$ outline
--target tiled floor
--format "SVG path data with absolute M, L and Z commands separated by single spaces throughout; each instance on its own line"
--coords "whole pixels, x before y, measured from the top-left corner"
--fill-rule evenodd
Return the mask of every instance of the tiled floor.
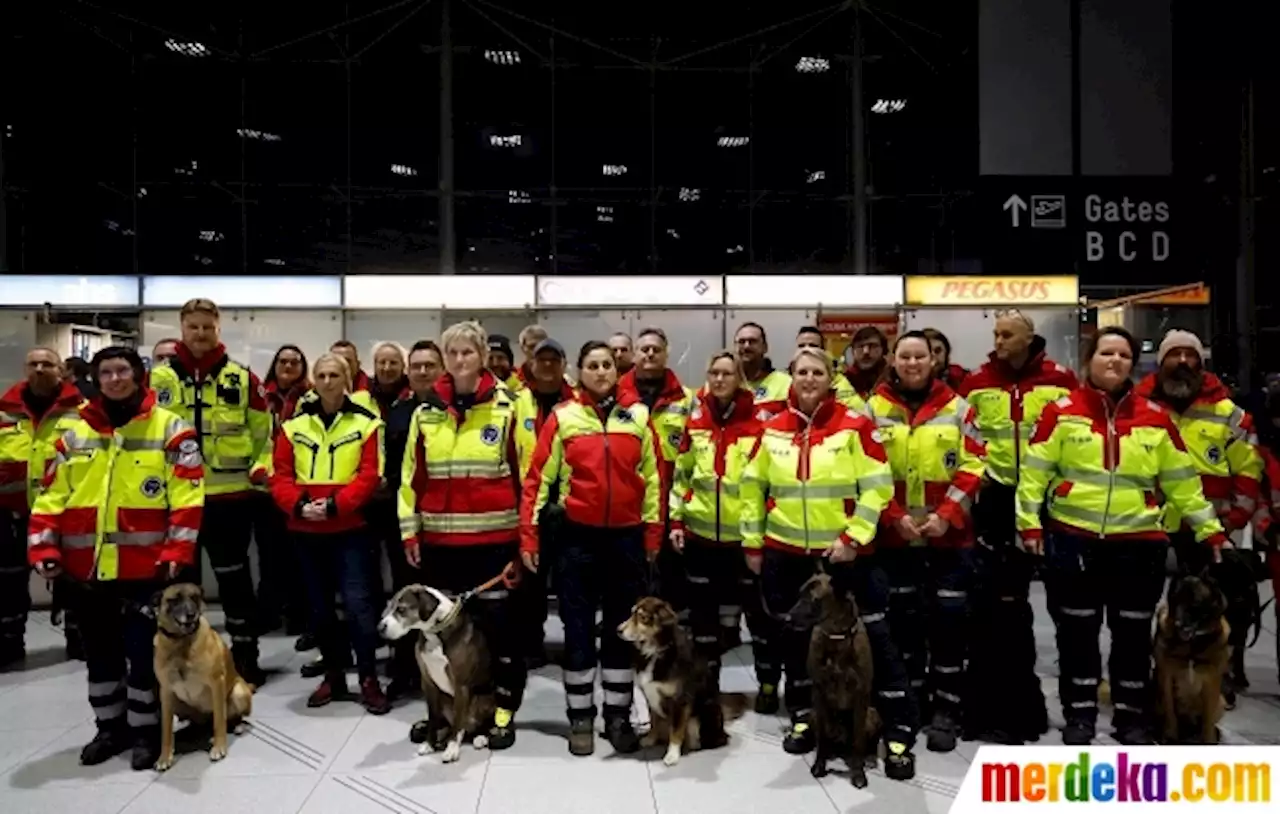
M 131 772 L 124 757 L 88 770 L 77 765 L 78 749 L 93 733 L 81 664 L 59 662 L 61 636 L 40 613 L 30 623 L 28 669 L 0 674 L 0 813 L 11 814 L 75 811 L 79 814 L 200 814 L 241 810 L 261 814 L 482 814 L 528 813 L 697 814 L 768 812 L 946 812 L 978 744 L 965 742 L 950 756 L 918 751 L 918 777 L 911 783 L 894 783 L 875 773 L 867 790 L 855 790 L 840 773 L 816 782 L 803 760 L 785 755 L 779 746 L 783 720 L 746 714 L 731 724 L 731 744 L 725 749 L 686 756 L 676 768 L 665 768 L 654 753 L 634 758 L 612 756 L 603 741 L 592 759 L 573 759 L 566 753 L 563 700 L 557 668 L 546 668 L 531 677 L 515 748 L 500 753 L 467 749 L 458 764 L 442 765 L 436 756 L 419 757 L 407 738 L 408 725 L 423 713 L 420 700 L 405 703 L 383 718 L 367 716 L 354 704 L 335 704 L 323 710 L 308 710 L 303 701 L 313 682 L 297 677 L 297 668 L 310 656 L 293 653 L 290 639 L 277 637 L 266 640 L 264 664 L 281 672 L 256 696 L 254 722 L 246 734 L 232 739 L 229 758 L 213 765 L 201 750 L 184 754 L 166 775 Z M 1254 689 L 1225 720 L 1224 734 L 1231 742 L 1280 743 L 1280 701 L 1276 677 L 1273 618 L 1268 610 L 1267 628 L 1248 657 Z M 732 654 L 724 683 L 727 692 L 744 692 L 754 687 L 745 648 Z M 1051 673 L 1054 659 L 1049 623 L 1037 591 L 1041 661 Z

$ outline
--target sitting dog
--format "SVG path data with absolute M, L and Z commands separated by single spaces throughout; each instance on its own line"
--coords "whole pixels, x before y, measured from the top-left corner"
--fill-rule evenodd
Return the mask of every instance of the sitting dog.
M 690 751 L 720 747 L 728 742 L 718 698 L 712 689 L 710 671 L 705 659 L 697 658 L 688 635 L 679 624 L 677 614 L 667 602 L 654 597 L 644 597 L 636 604 L 630 617 L 618 627 L 618 635 L 635 646 L 637 653 L 637 681 L 647 700 L 651 715 L 651 730 L 645 735 L 644 746 L 651 746 L 666 741 L 664 765 L 673 766 L 679 761 L 683 746 Z
M 873 665 L 870 642 L 852 594 L 836 592 L 829 574 L 819 573 L 808 579 L 801 589 L 799 598 L 788 614 L 792 625 L 804 629 L 812 628 L 808 659 L 809 674 L 813 684 L 813 726 L 816 738 L 816 753 L 811 773 L 815 778 L 827 775 L 827 764 L 839 746 L 847 748 L 845 755 L 851 782 L 858 789 L 869 785 L 865 771 L 869 743 L 874 744 L 879 729 L 878 718 L 871 706 Z
M 1165 742 L 1173 743 L 1183 739 L 1192 739 L 1204 744 L 1215 744 L 1219 741 L 1218 723 L 1224 714 L 1223 680 L 1230 664 L 1229 625 L 1225 618 L 1227 600 L 1213 581 L 1206 577 L 1188 574 L 1176 579 L 1170 586 L 1166 602 L 1158 609 L 1154 647 L 1156 684 L 1159 691 L 1157 706 L 1163 726 L 1162 735 Z
M 378 626 L 379 634 L 388 640 L 396 640 L 416 630 L 423 632 L 415 650 L 428 712 L 426 741 L 419 749 L 420 755 L 443 750 L 442 760 L 447 763 L 459 760 L 462 742 L 469 737 L 478 750 L 487 746 L 487 727 L 496 708 L 492 691 L 490 650 L 483 632 L 475 625 L 462 604 L 431 587 L 416 584 L 400 589 L 390 601 Z
M 238 730 L 241 722 L 251 714 L 253 687 L 238 674 L 229 648 L 204 617 L 204 597 L 200 587 L 189 582 L 168 586 L 156 600 L 157 632 L 154 641 L 154 670 L 158 684 L 161 724 L 161 752 L 155 768 L 160 771 L 169 770 L 174 760 L 174 716 L 197 724 L 212 720 L 213 730 L 209 759 L 216 762 L 226 757 L 228 727 Z

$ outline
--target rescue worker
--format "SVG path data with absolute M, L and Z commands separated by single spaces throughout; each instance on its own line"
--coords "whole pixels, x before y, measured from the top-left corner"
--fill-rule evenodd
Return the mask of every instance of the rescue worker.
M 352 388 L 350 394 L 351 399 L 357 404 L 373 411 L 377 410 L 371 391 L 373 383 L 366 372 L 362 368 L 358 350 L 354 344 L 346 340 L 339 340 L 331 345 L 329 352 L 336 354 L 347 362 L 351 370 L 352 376 Z M 308 394 L 307 398 L 316 398 L 315 392 Z
M 527 674 L 515 629 L 513 594 L 519 559 L 519 462 L 516 450 L 515 397 L 485 366 L 489 341 L 483 328 L 477 322 L 462 322 L 445 329 L 441 338 L 446 370 L 412 416 L 403 460 L 398 502 L 401 534 L 409 564 L 429 575 L 432 587 L 457 596 L 502 575 L 503 580 L 477 593 L 470 607 L 487 638 L 492 660 L 493 689 L 496 707 L 488 734 L 489 749 L 508 749 L 516 740 L 512 720 L 521 703 Z M 410 732 L 414 742 L 434 741 L 436 721 L 419 721 Z
M 895 780 L 914 777 L 913 745 L 918 724 L 906 669 L 895 646 L 886 614 L 889 602 L 888 580 L 871 547 L 881 513 L 893 498 L 892 474 L 874 425 L 868 417 L 837 404 L 832 390 L 830 364 L 824 352 L 802 347 L 791 362 L 794 376 L 787 410 L 767 421 L 740 483 L 743 546 L 749 568 L 761 576 L 763 609 L 775 623 L 769 638 L 778 642 L 787 679 L 786 702 L 793 724 L 783 741 L 783 750 L 794 755 L 812 751 L 816 744 L 810 727 L 812 682 L 806 666 L 811 632 L 786 616 L 804 583 L 821 568 L 830 573 L 839 590 L 853 593 L 873 651 L 875 706 L 882 719 L 887 750 L 884 773 Z
M 766 332 L 762 326 L 753 322 L 747 322 L 738 327 L 734 337 L 735 346 L 741 368 L 744 387 L 753 392 L 758 418 L 764 421 L 787 408 L 788 395 L 791 384 L 791 377 L 788 373 L 774 369 L 772 361 L 768 356 L 768 344 Z
M 1206 500 L 1183 441 L 1168 412 L 1134 391 L 1130 376 L 1141 351 L 1138 343 L 1124 328 L 1107 327 L 1094 334 L 1084 354 L 1085 384 L 1043 410 L 1023 457 L 1016 504 L 1017 528 L 1025 552 L 1046 558 L 1046 576 L 1059 607 L 1057 634 L 1060 670 L 1059 687 L 1065 720 L 1064 745 L 1086 745 L 1095 738 L 1098 686 L 1101 676 L 1099 637 L 1104 611 L 1111 636 L 1109 667 L 1115 739 L 1126 746 L 1153 743 L 1147 728 L 1151 691 L 1152 617 L 1164 590 L 1168 538 L 1162 528 L 1160 493 L 1193 530 L 1196 542 L 1218 551 L 1227 541 L 1212 505 Z M 1042 523 L 1042 508 L 1050 526 L 1047 541 Z
M 304 402 L 295 416 L 285 423 L 275 439 L 270 493 L 281 510 L 288 513 L 289 529 L 293 532 L 310 600 L 310 624 L 319 642 L 326 670 L 324 679 L 308 697 L 306 706 L 315 708 L 350 697 L 344 670 L 333 665 L 345 664 L 348 646 L 354 646 L 360 685 L 359 701 L 370 714 L 380 715 L 390 711 L 390 704 L 379 684 L 376 669 L 378 606 L 372 590 L 375 562 L 364 512 L 380 482 L 383 469 L 382 420 L 371 410 L 354 403 L 350 396 L 351 378 L 348 363 L 336 354 L 326 353 L 318 359 L 312 371 L 317 397 Z M 340 631 L 333 599 L 341 593 L 348 632 L 345 637 Z
M 947 336 L 939 330 L 932 328 L 926 328 L 922 331 L 928 339 L 931 349 L 934 366 L 934 375 L 942 380 L 954 390 L 958 390 L 962 384 L 969 371 L 957 364 L 951 362 L 951 345 Z
M 521 366 L 516 373 L 523 385 L 527 386 L 532 379 L 532 368 L 534 352 L 538 345 L 544 340 L 548 338 L 549 334 L 545 328 L 537 324 L 531 324 L 522 329 L 517 338 L 522 350 L 523 358 Z
M 88 362 L 82 358 L 73 356 L 66 359 L 63 364 L 63 379 L 72 383 L 81 393 L 85 399 L 90 399 L 99 394 L 92 379 Z
M 543 339 L 533 351 L 531 384 L 518 393 L 516 399 L 517 428 L 515 438 L 519 457 L 521 483 L 527 477 L 541 430 L 557 405 L 574 399 L 574 392 L 565 379 L 566 356 L 563 347 L 555 339 Z M 548 615 L 548 578 L 556 560 L 556 537 L 564 519 L 564 511 L 558 500 L 558 484 L 553 484 L 538 524 L 540 550 L 549 565 L 537 571 L 525 571 L 517 591 L 523 601 L 519 617 L 527 669 L 535 669 L 546 664 L 548 660 L 545 643 L 545 626 Z
M 379 534 L 390 566 L 393 592 L 421 580 L 417 569 L 409 565 L 399 528 L 398 499 L 404 454 L 414 413 L 433 391 L 436 382 L 444 372 L 443 355 L 436 343 L 430 340 L 420 340 L 413 345 L 408 354 L 408 389 L 392 405 L 387 415 L 384 435 L 385 457 L 384 478 L 386 491 L 393 497 L 392 516 L 395 522 L 394 532 L 384 529 Z M 413 637 L 404 637 L 391 643 L 392 658 L 387 668 L 390 681 L 386 692 L 392 701 L 415 691 L 420 685 L 420 673 L 414 653 L 417 640 Z M 379 571 L 374 585 L 380 588 L 381 576 Z
M 156 343 L 153 347 L 153 351 L 151 359 L 151 367 L 154 367 L 166 364 L 177 355 L 177 347 L 181 340 L 174 338 L 165 338 Z
M 893 474 L 895 497 L 882 514 L 876 554 L 888 577 L 891 591 L 889 620 L 921 709 L 933 711 L 926 742 L 930 752 L 954 751 L 961 726 L 969 592 L 974 572 L 971 553 L 974 537 L 970 509 L 983 479 L 985 448 L 974 422 L 974 410 L 943 381 L 935 377 L 931 350 L 925 332 L 912 331 L 899 336 L 894 345 L 888 376 L 873 393 L 867 405 L 877 427 Z
M 396 342 L 381 342 L 375 346 L 373 355 L 374 373 L 369 390 L 371 399 L 377 408 L 379 417 L 385 419 L 393 404 L 404 395 L 408 387 L 406 371 L 406 354 L 404 348 Z
M 1032 319 L 1015 309 L 997 312 L 994 327 L 994 347 L 987 362 L 964 380 L 959 393 L 975 410 L 978 428 L 986 447 L 986 477 L 972 516 L 980 545 L 975 551 L 978 581 L 973 597 L 966 727 L 975 736 L 1001 743 L 1033 742 L 1048 731 L 1047 707 L 1036 670 L 1036 648 L 1029 588 L 1038 562 L 1016 547 L 1014 526 L 1015 494 L 1026 444 L 1043 409 L 1077 388 L 1076 375 L 1045 357 L 1045 340 L 1036 334 Z
M 528 570 L 555 566 L 560 615 L 565 631 L 564 679 L 570 727 L 569 752 L 582 757 L 594 752 L 595 682 L 597 666 L 601 667 L 606 737 L 617 753 L 635 753 L 640 744 L 629 719 L 634 691 L 633 647 L 616 632 L 642 594 L 647 568 L 659 551 L 663 532 L 658 444 L 644 403 L 618 393 L 614 356 L 606 343 L 592 340 L 583 345 L 577 358 L 581 382 L 573 400 L 557 405 L 543 427 L 524 486 L 520 510 L 522 559 Z M 540 562 L 539 526 L 555 486 L 565 515 L 556 563 Z M 602 611 L 603 625 L 599 652 L 596 644 L 596 610 Z
M 60 356 L 51 348 L 37 347 L 27 352 L 24 363 L 25 381 L 16 384 L 0 396 L 0 668 L 22 661 L 25 656 L 25 635 L 27 616 L 31 605 L 27 559 L 27 522 L 32 505 L 38 497 L 47 463 L 54 458 L 54 445 L 66 431 L 79 423 L 78 409 L 85 400 L 73 383 L 63 380 Z M 68 649 L 74 656 L 79 650 L 79 639 L 75 628 L 76 614 L 64 615 Z
M 845 406 L 858 411 L 865 411 L 867 402 L 856 392 L 846 376 L 837 369 L 835 360 L 831 359 L 833 375 L 832 385 L 838 402 Z M 801 328 L 797 335 L 796 342 L 796 348 L 810 347 L 825 350 L 825 340 L 820 329 L 814 326 L 806 326 Z
M 1195 333 L 1173 329 L 1164 336 L 1157 353 L 1158 369 L 1139 382 L 1135 391 L 1168 410 L 1183 439 L 1201 481 L 1203 491 L 1214 507 L 1228 535 L 1248 527 L 1256 510 L 1263 468 L 1252 417 L 1232 400 L 1230 392 L 1217 377 L 1203 369 L 1204 347 Z M 1172 506 L 1165 512 L 1165 526 L 1183 571 L 1196 574 L 1209 567 L 1228 600 L 1226 618 L 1231 630 L 1232 660 L 1222 691 L 1229 708 L 1234 706 L 1236 693 L 1249 686 L 1243 665 L 1247 639 L 1259 603 L 1252 551 L 1233 551 L 1223 557 L 1223 562 L 1212 567 L 1204 547 L 1199 545 Z
M 616 332 L 608 339 L 608 345 L 613 353 L 620 377 L 632 372 L 634 365 L 632 337 L 624 332 Z
M 151 370 L 149 383 L 159 405 L 178 414 L 197 430 L 207 473 L 205 487 L 208 499 L 199 547 L 208 553 L 217 581 L 237 670 L 249 683 L 259 686 L 266 680 L 259 666 L 257 609 L 248 556 L 254 515 L 247 507 L 254 501 L 256 485 L 265 485 L 270 465 L 272 421 L 261 382 L 248 368 L 230 359 L 220 339 L 220 311 L 215 303 L 203 298 L 187 301 L 180 310 L 182 338 L 177 355 L 169 363 Z
M 194 560 L 201 523 L 205 477 L 196 431 L 176 414 L 158 406 L 155 394 L 143 387 L 145 371 L 141 357 L 131 348 L 109 347 L 96 353 L 90 366 L 102 394 L 80 410 L 79 419 L 59 440 L 31 514 L 27 561 L 47 580 L 61 577 L 73 586 L 86 654 L 89 699 L 98 733 L 80 752 L 81 765 L 97 765 L 130 749 L 133 770 L 151 770 L 159 757 L 159 712 L 153 661 L 154 620 L 147 616 L 154 593 Z
M 741 375 L 732 351 L 717 352 L 709 362 L 705 388 L 699 391 L 678 451 L 670 496 L 671 540 L 673 548 L 682 554 L 687 575 L 691 625 L 695 648 L 710 665 L 713 685 L 718 694 L 722 652 L 737 641 L 743 608 L 751 631 L 756 676 L 760 689 L 755 702 L 756 712 L 775 715 L 779 707 L 777 688 L 781 677 L 759 608 L 759 585 L 755 574 L 748 569 L 742 552 L 739 489 L 747 460 L 763 429 L 756 417 L 752 393 L 741 387 Z
M 619 379 L 617 387 L 619 400 L 642 402 L 647 408 L 659 446 L 659 469 L 664 500 L 670 489 L 675 458 L 678 451 L 693 401 L 693 390 L 682 385 L 675 373 L 668 366 L 669 345 L 665 332 L 661 328 L 651 327 L 641 330 L 637 337 L 635 368 Z M 653 591 L 664 598 L 682 615 L 688 610 L 686 584 L 683 560 L 672 546 L 664 545 L 657 560 L 657 583 Z M 661 509 L 664 518 L 667 513 L 665 502 Z
M 315 648 L 314 636 L 306 631 L 308 606 L 305 584 L 296 577 L 301 568 L 286 523 L 287 517 L 275 504 L 268 492 L 261 516 L 255 524 L 255 539 L 259 541 L 258 551 L 260 574 L 258 597 L 261 619 L 274 620 L 283 616 L 287 635 L 299 637 L 294 648 L 301 652 Z M 272 419 L 272 443 L 284 423 L 293 417 L 303 396 L 312 389 L 305 353 L 297 345 L 285 344 L 278 349 L 263 381 L 266 404 Z M 276 625 L 264 620 L 263 629 L 274 629 Z
M 494 334 L 489 336 L 488 341 L 487 367 L 495 376 L 502 383 L 514 394 L 522 388 L 523 384 L 514 371 L 514 357 L 509 339 L 502 335 Z
M 845 374 L 854 389 L 865 401 L 880 381 L 888 365 L 887 358 L 889 350 L 887 337 L 880 329 L 872 325 L 866 325 L 856 331 L 851 338 L 850 347 L 852 358 L 852 365 Z

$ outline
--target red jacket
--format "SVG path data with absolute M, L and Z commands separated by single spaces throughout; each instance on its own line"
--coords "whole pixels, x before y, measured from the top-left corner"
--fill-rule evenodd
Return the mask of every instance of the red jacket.
M 64 413 L 76 413 L 85 399 L 73 382 L 64 381 L 51 404 L 43 415 L 32 415 L 22 395 L 29 386 L 25 381 L 16 384 L 0 396 L 0 431 L 16 426 L 24 415 L 30 420 L 33 430 L 46 418 Z M 29 513 L 27 484 L 29 475 L 28 460 L 24 457 L 20 460 L 0 460 L 0 486 L 13 485 L 12 491 L 0 490 L 0 510 L 10 510 L 23 515 Z M 52 456 L 52 443 L 58 439 L 51 437 L 48 454 Z M 27 439 L 27 452 L 29 452 L 31 439 Z M 44 461 L 40 461 L 36 466 L 43 466 Z
M 958 392 L 964 380 L 969 374 L 968 370 L 957 364 L 952 363 L 948 365 L 946 369 L 939 378 L 952 389 Z
M 288 528 L 296 532 L 320 534 L 348 531 L 365 526 L 364 508 L 380 484 L 381 437 L 379 432 L 369 432 L 362 445 L 356 475 L 347 483 L 315 483 L 299 484 L 296 475 L 296 455 L 290 429 L 276 435 L 273 453 L 273 473 L 270 480 L 270 492 L 277 505 L 288 516 Z M 317 521 L 302 519 L 301 508 L 309 501 L 322 499 L 329 500 L 328 517 Z M 319 414 L 321 407 L 319 398 L 301 405 L 297 417 Z M 375 415 L 347 398 L 340 412 L 359 412 L 376 419 Z
M 888 366 L 887 360 L 883 359 L 876 367 L 865 371 L 855 365 L 845 370 L 845 376 L 859 396 L 864 399 L 868 398 L 880 382 L 881 378 Z
M 312 383 L 304 377 L 286 391 L 281 390 L 278 382 L 273 380 L 264 384 L 264 393 L 268 408 L 273 417 L 273 439 L 278 432 L 281 425 L 293 417 L 297 409 L 299 401 L 305 393 L 312 389 Z
M 695 396 L 695 406 L 691 413 L 677 454 L 687 454 L 692 446 L 691 431 L 708 431 L 715 446 L 714 470 L 719 483 L 726 475 L 726 454 L 735 444 L 745 439 L 758 439 L 763 430 L 763 422 L 758 418 L 753 393 L 743 388 L 738 389 L 726 414 L 715 397 L 704 386 Z M 682 497 L 686 503 L 693 497 L 693 490 L 691 486 Z M 671 523 L 672 529 L 684 529 L 684 524 L 678 520 Z M 717 489 L 723 488 L 718 483 Z
M 988 360 L 977 370 L 967 375 L 956 392 L 966 399 L 970 393 L 977 389 L 996 388 L 1024 393 L 1037 386 L 1058 387 L 1072 391 L 1080 386 L 1077 376 L 1065 367 L 1046 358 L 1046 341 L 1037 334 L 1030 343 L 1028 361 L 1021 368 L 1014 368 L 1006 361 L 999 359 L 995 351 L 989 353 Z M 1022 421 L 1021 400 L 1015 397 L 1013 421 Z
M 664 371 L 664 378 L 662 388 L 650 411 L 651 420 L 671 404 L 683 401 L 686 396 L 685 389 L 673 371 L 668 369 Z M 621 377 L 616 387 L 619 400 L 643 401 L 637 381 L 636 370 L 633 366 L 633 369 Z M 659 463 L 659 471 L 662 478 L 664 496 L 670 488 L 674 460 L 668 461 L 664 456 Z M 662 505 L 665 518 L 667 508 L 665 500 Z M 659 437 L 659 448 L 662 449 L 662 439 Z

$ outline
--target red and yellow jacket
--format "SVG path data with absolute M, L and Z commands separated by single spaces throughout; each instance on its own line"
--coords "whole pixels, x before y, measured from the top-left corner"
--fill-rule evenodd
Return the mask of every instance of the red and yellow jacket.
M 895 497 L 882 513 L 877 542 L 891 548 L 912 545 L 947 548 L 968 547 L 974 543 L 973 527 L 969 520 L 971 507 L 981 485 L 984 469 L 985 447 L 976 427 L 974 410 L 941 380 L 934 380 L 924 401 L 914 415 L 891 383 L 881 383 L 869 398 L 868 407 L 875 422 L 893 474 Z M 949 522 L 949 530 L 939 538 L 907 540 L 900 535 L 894 523 L 908 514 L 920 522 L 932 512 Z
M 520 463 L 516 443 L 516 397 L 486 369 L 477 382 L 475 402 L 461 416 L 455 408 L 454 378 L 447 372 L 436 381 L 434 389 L 412 415 L 403 461 L 398 506 L 402 542 L 406 544 L 461 545 L 513 543 L 519 536 Z
M 708 541 L 737 544 L 742 540 L 740 517 L 740 486 L 743 472 L 763 429 L 763 424 L 755 415 L 753 393 L 740 387 L 727 410 L 721 407 L 715 397 L 704 391 L 700 392 L 681 441 L 675 463 L 673 484 L 670 494 L 670 515 L 672 529 L 685 529 L 691 534 Z
M 1037 335 L 1030 344 L 1028 361 L 1017 370 L 991 352 L 988 361 L 964 380 L 958 392 L 975 410 L 977 425 L 987 449 L 986 474 L 991 480 L 1006 486 L 1017 486 L 1023 464 L 1023 456 L 1037 420 L 1046 406 L 1066 396 L 1080 385 L 1075 374 L 1045 357 L 1045 340 Z
M 524 486 L 520 509 L 521 549 L 533 553 L 539 549 L 538 523 L 542 508 L 550 498 L 553 484 L 559 484 L 558 500 L 569 522 L 603 528 L 624 528 L 643 525 L 646 550 L 658 551 L 662 543 L 661 481 L 658 469 L 660 453 L 647 408 L 639 401 L 618 398 L 605 412 L 585 390 L 578 390 L 573 400 L 558 405 L 543 427 Z
M 1201 481 L 1204 494 L 1214 506 L 1228 532 L 1243 528 L 1248 525 L 1257 507 L 1263 466 L 1252 418 L 1232 400 L 1230 392 L 1215 375 L 1206 372 L 1200 392 L 1184 413 L 1179 414 L 1161 397 L 1156 374 L 1150 374 L 1136 386 L 1135 391 L 1168 410 L 1183 439 Z M 1172 532 L 1182 525 L 1182 517 L 1171 507 L 1166 513 L 1165 528 Z
M 757 417 L 760 421 L 766 421 L 776 415 L 786 411 L 792 380 L 790 375 L 785 371 L 774 369 L 772 361 L 766 357 L 760 378 L 753 381 L 744 380 L 742 386 L 753 393 Z
M 1205 499 L 1196 470 L 1171 416 L 1162 407 L 1131 390 L 1117 401 L 1088 385 L 1044 409 L 1028 445 L 1017 490 L 1016 527 L 1022 538 L 1042 537 L 1041 514 L 1042 507 L 1053 525 L 1073 534 L 1096 538 L 1168 540 L 1162 523 L 1163 501 L 1175 507 L 1193 530 L 1197 540 L 1220 546 L 1227 539 L 1212 505 Z
M 517 430 L 515 434 L 517 451 L 519 456 L 521 484 L 528 473 L 541 431 L 552 410 L 543 410 L 537 397 L 538 392 L 534 387 L 522 387 L 515 396 L 516 406 Z M 561 386 L 556 406 L 575 397 L 574 389 L 565 381 Z
M 273 419 L 273 440 L 278 434 L 280 427 L 294 416 L 303 397 L 314 385 L 305 377 L 287 390 L 282 390 L 277 381 L 271 381 L 264 384 L 264 395 L 268 410 Z
M 950 363 L 940 377 L 942 381 L 954 390 L 958 392 L 964 381 L 971 372 L 958 364 Z
M 161 563 L 194 563 L 204 501 L 204 471 L 196 430 L 175 414 L 157 406 L 154 392 L 147 391 L 135 416 L 119 428 L 111 426 L 100 397 L 81 408 L 79 421 L 55 443 L 56 456 L 49 464 L 29 522 L 28 559 L 33 566 L 45 561 L 59 562 L 68 576 L 82 581 L 147 580 L 159 577 Z
M 56 441 L 79 420 L 79 409 L 86 401 L 72 382 L 64 382 L 52 403 L 43 415 L 32 415 L 23 398 L 27 385 L 24 381 L 12 387 L 0 397 L 0 511 L 7 510 L 25 516 L 37 497 L 48 462 L 54 458 Z
M 667 369 L 664 374 L 663 386 L 650 412 L 650 421 L 657 438 L 661 455 L 660 472 L 663 479 L 663 495 L 668 491 L 672 482 L 672 470 L 688 418 L 694 402 L 694 391 L 683 386 L 672 370 Z M 636 372 L 634 368 L 619 380 L 617 387 L 618 399 L 628 401 L 642 401 L 637 382 Z

